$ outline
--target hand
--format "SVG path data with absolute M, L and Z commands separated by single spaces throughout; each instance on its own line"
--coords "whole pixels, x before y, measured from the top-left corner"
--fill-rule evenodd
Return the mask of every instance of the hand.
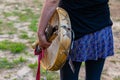
M 38 33 L 39 45 L 41 48 L 46 49 L 50 46 L 51 43 L 46 40 L 45 34 L 40 32 L 39 30 Z

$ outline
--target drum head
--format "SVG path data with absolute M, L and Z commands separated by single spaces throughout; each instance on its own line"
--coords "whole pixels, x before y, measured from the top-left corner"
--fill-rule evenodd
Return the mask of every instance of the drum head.
M 66 11 L 61 8 L 57 8 L 50 20 L 49 23 L 50 25 L 55 26 L 57 25 L 58 27 L 58 33 L 57 37 L 53 40 L 51 45 L 50 46 L 50 47 L 45 50 L 44 56 L 41 61 L 41 64 L 43 68 L 49 70 L 54 71 L 58 70 L 62 67 L 66 60 L 68 55 L 71 42 L 71 33 L 70 29 L 71 31 L 71 26 L 69 17 Z

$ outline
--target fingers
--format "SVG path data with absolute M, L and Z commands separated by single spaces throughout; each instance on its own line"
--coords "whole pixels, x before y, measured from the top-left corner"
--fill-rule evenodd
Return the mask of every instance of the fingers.
M 45 35 L 42 35 L 38 34 L 39 42 L 39 46 L 44 49 L 45 49 L 49 47 L 51 43 L 49 43 L 46 39 Z

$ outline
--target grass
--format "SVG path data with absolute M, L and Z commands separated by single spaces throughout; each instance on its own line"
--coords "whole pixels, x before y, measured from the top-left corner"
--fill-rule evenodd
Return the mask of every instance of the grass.
M 10 12 L 3 12 L 3 15 L 6 17 L 12 16 L 14 15 Z
M 16 59 L 12 59 L 14 60 L 10 61 L 6 58 L 0 58 L 0 69 L 9 69 L 13 68 L 19 64 L 27 61 L 26 59 L 21 56 L 22 57 L 20 57 Z
M 30 22 L 31 24 L 29 26 L 30 30 L 36 32 L 37 30 L 37 26 L 38 20 L 40 16 L 40 14 L 34 13 L 31 9 L 27 8 L 24 9 L 20 11 L 7 12 L 3 12 L 3 13 L 5 17 L 13 16 L 17 16 L 20 18 L 17 18 L 21 21 L 19 22 Z
M 33 0 L 33 2 L 37 7 L 41 9 L 41 8 L 43 5 L 41 2 L 43 1 L 41 0 Z
M 20 13 L 18 14 L 20 21 L 25 22 L 23 21 L 28 21 L 30 19 L 34 16 L 34 14 L 31 9 L 26 9 L 28 8 L 22 10 L 23 13 Z
M 59 80 L 59 76 L 57 72 L 53 72 L 49 71 L 45 72 L 47 71 L 41 67 L 41 74 L 42 76 L 46 76 L 48 80 Z M 33 63 L 32 63 L 28 65 L 29 67 L 29 68 L 33 69 L 35 73 L 33 74 L 36 74 L 37 66 L 38 66 L 37 62 Z M 44 80 L 44 77 L 41 77 L 41 80 Z
M 21 32 L 21 35 L 20 33 L 19 38 L 24 39 L 29 39 L 29 35 L 28 37 L 27 32 Z
M 45 80 L 44 79 L 45 76 L 48 80 L 59 80 L 59 76 L 58 72 L 53 71 L 55 72 L 47 71 L 47 72 L 43 69 L 41 69 L 41 73 L 43 77 L 44 75 L 43 79 L 42 77 L 41 80 Z
M 37 27 L 38 19 L 34 19 L 30 22 L 32 23 L 29 25 L 30 30 L 36 32 L 37 31 Z
M 37 62 L 29 64 L 28 63 L 28 67 L 32 69 L 37 69 L 37 64 L 38 66 Z
M 18 16 L 20 21 L 23 22 L 29 21 L 36 17 L 36 14 L 29 8 L 24 8 L 26 9 L 22 9 L 20 12 L 20 10 L 9 12 L 3 12 L 4 16 L 7 17 L 14 16 Z
M 19 38 L 23 39 L 27 39 L 28 40 L 28 44 L 29 42 L 30 44 L 35 42 L 37 34 L 36 36 L 36 34 L 32 35 L 29 37 L 27 32 L 23 31 L 20 31 L 21 35 L 20 33 Z
M 36 40 L 36 38 L 35 37 L 31 37 L 28 42 L 29 43 L 31 44 L 35 42 Z
M 0 69 L 4 69 L 2 68 L 7 69 L 15 67 L 14 66 L 12 62 L 8 62 L 10 61 L 6 59 L 8 58 L 0 58 Z
M 4 23 L 2 22 L 4 21 L 0 20 L 0 24 Z
M 13 53 L 19 53 L 25 50 L 26 46 L 25 44 L 18 42 L 13 42 L 6 40 L 2 41 L 0 41 L 0 49 L 3 50 L 8 50 L 12 52 Z
M 120 80 L 120 76 L 118 76 L 113 79 L 114 80 Z
M 21 10 L 18 10 L 10 12 L 3 12 L 3 15 L 6 17 L 14 16 L 18 16 L 20 18 L 18 18 L 20 22 L 30 22 L 31 24 L 29 26 L 30 30 L 36 32 L 37 30 L 37 26 L 38 20 L 40 16 L 40 13 L 38 12 L 34 13 L 36 12 L 33 12 L 33 10 L 29 8 L 25 8 Z M 40 3 L 40 4 L 36 6 L 40 6 L 41 9 L 42 4 L 43 3 L 41 3 L 37 0 L 32 1 L 35 3 L 33 4 L 37 4 Z M 13 32 L 10 33 L 9 31 L 9 34 L 13 34 Z M 1 24 L 1 20 L 0 22 Z M 4 24 L 3 26 L 5 26 Z M 12 31 L 12 30 L 11 29 L 11 31 Z
M 28 61 L 26 59 L 21 56 L 19 58 L 15 59 L 13 59 L 13 63 L 16 64 L 22 63 Z
M 120 21 L 120 19 L 115 20 L 118 21 Z
M 120 50 L 116 50 L 116 53 L 119 54 L 120 54 Z
M 17 30 L 14 26 L 14 23 L 12 22 L 1 22 L 0 20 L 0 34 L 5 34 L 3 33 L 8 34 L 13 34 L 17 32 Z
M 57 72 L 49 72 L 45 75 L 47 75 L 47 79 L 50 80 L 59 80 L 59 76 Z M 43 80 L 44 80 L 44 79 L 43 78 Z
M 39 0 L 33 0 L 34 3 L 39 3 Z

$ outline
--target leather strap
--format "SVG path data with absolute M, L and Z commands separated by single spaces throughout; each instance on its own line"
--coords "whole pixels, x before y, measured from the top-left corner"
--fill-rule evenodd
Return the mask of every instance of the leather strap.
M 37 55 L 38 55 L 38 65 L 36 77 L 36 80 L 40 80 L 40 61 L 44 55 L 44 50 L 41 50 L 38 54 L 38 52 L 35 48 L 34 54 Z

